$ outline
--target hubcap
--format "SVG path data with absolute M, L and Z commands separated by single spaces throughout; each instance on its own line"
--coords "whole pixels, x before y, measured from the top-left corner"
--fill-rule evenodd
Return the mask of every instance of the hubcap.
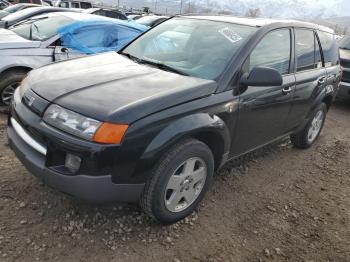
M 16 88 L 18 87 L 20 83 L 18 82 L 14 82 L 16 83 L 13 83 L 4 88 L 1 94 L 1 101 L 4 105 L 9 106 L 11 102 L 13 96 Z
M 177 168 L 170 178 L 165 191 L 165 205 L 168 210 L 172 212 L 180 212 L 184 210 L 192 204 L 198 197 L 202 191 L 205 184 L 207 173 L 207 168 L 205 162 L 200 158 L 189 158 Z
M 320 132 L 324 119 L 324 114 L 322 110 L 321 110 L 317 112 L 313 120 L 312 121 L 308 134 L 308 139 L 309 143 L 312 143 L 316 138 Z

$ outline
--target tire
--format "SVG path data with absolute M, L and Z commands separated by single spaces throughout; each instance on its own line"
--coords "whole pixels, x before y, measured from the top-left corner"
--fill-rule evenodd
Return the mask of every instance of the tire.
M 22 70 L 12 70 L 8 72 L 7 72 L 1 77 L 0 82 L 0 105 L 5 106 L 9 106 L 11 102 L 11 92 L 15 90 L 19 85 L 24 78 L 26 76 L 27 72 Z
M 325 122 L 327 111 L 328 111 L 327 106 L 325 103 L 321 103 L 313 112 L 311 117 L 309 121 L 303 129 L 299 132 L 290 136 L 291 141 L 293 145 L 297 148 L 304 149 L 311 147 L 314 142 L 316 141 L 320 134 L 323 128 Z M 316 118 L 321 112 L 322 116 L 320 119 L 321 121 L 322 122 L 318 122 L 318 126 L 317 133 L 316 132 L 315 126 L 313 124 Z M 310 135 L 311 129 L 315 130 L 315 132 L 312 136 Z
M 171 224 L 183 219 L 188 216 L 194 211 L 205 195 L 211 184 L 214 172 L 214 158 L 210 149 L 206 144 L 194 139 L 187 139 L 173 146 L 169 151 L 168 150 L 155 166 L 148 182 L 146 183 L 144 191 L 140 201 L 140 205 L 145 212 L 157 221 L 163 224 Z M 172 188 L 172 181 L 177 181 L 173 184 L 180 185 L 178 190 L 169 189 L 168 187 Z M 193 164 L 193 177 L 187 176 L 188 172 L 185 170 L 190 170 Z M 201 182 L 195 181 L 203 175 L 197 175 L 206 173 L 205 179 L 202 178 Z M 179 197 L 183 194 L 187 195 L 182 198 Z M 178 205 L 174 205 L 177 201 L 179 199 Z M 181 180 L 183 183 L 176 183 Z M 195 196 L 192 200 L 190 196 Z M 188 202 L 186 199 L 190 199 Z

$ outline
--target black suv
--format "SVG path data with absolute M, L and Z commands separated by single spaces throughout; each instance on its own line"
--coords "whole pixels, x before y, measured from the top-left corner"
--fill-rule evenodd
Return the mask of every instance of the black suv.
M 286 136 L 290 136 L 292 143 L 299 148 L 308 148 L 313 144 L 321 132 L 327 112 L 336 94 L 340 78 L 339 51 L 333 34 L 329 29 L 306 23 L 222 17 L 189 16 L 172 18 L 144 34 L 118 53 L 113 52 L 54 64 L 32 71 L 15 93 L 8 121 L 8 134 L 10 145 L 18 157 L 31 172 L 49 185 L 71 195 L 93 202 L 139 202 L 146 212 L 162 223 L 172 223 L 189 215 L 203 198 L 211 183 L 214 172 L 226 162 Z
M 342 78 L 338 94 L 338 98 L 345 99 L 349 99 L 350 97 L 350 36 L 345 36 L 340 42 L 339 47 L 340 45 L 340 63 L 342 67 L 343 72 L 342 74 Z

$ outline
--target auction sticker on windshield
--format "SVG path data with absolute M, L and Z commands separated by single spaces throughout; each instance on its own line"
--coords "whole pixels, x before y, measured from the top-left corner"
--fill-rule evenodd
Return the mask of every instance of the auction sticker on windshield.
M 224 28 L 219 30 L 220 35 L 221 34 L 231 42 L 234 43 L 238 42 L 242 40 L 242 37 L 235 32 L 235 31 L 228 27 L 226 27 Z

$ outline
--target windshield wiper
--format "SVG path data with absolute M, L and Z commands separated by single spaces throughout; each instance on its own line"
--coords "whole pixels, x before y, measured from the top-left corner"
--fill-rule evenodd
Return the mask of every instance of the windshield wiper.
M 162 70 L 167 71 L 173 72 L 182 75 L 187 76 L 189 75 L 179 70 L 165 64 L 160 63 L 147 60 L 141 59 L 128 53 L 122 52 L 120 54 L 127 57 L 128 58 L 137 63 L 142 64 L 147 64 L 158 68 Z
M 181 75 L 188 76 L 188 74 L 170 66 L 165 64 L 151 61 L 142 59 L 139 59 L 139 63 L 142 64 L 148 64 L 156 67 L 162 70 L 176 73 Z
M 140 59 L 136 57 L 131 55 L 131 54 L 123 52 L 120 53 L 120 54 L 126 57 L 135 62 L 139 63 L 139 61 Z

